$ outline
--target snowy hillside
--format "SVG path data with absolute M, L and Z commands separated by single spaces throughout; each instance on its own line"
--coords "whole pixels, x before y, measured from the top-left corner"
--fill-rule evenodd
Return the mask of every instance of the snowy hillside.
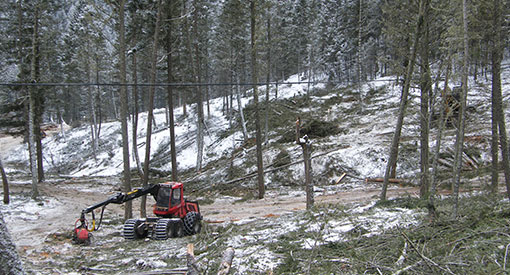
M 317 209 L 305 211 L 302 162 L 265 175 L 267 188 L 266 197 L 261 200 L 253 200 L 253 180 L 248 179 L 232 184 L 225 183 L 254 171 L 254 144 L 243 144 L 241 130 L 229 131 L 227 118 L 222 113 L 222 99 L 211 100 L 211 116 L 206 121 L 208 129 L 205 140 L 204 169 L 199 173 L 194 173 L 196 157 L 194 106 L 185 118 L 180 107 L 175 109 L 179 169 L 191 197 L 199 201 L 204 220 L 203 234 L 158 242 L 147 239 L 131 242 L 123 240 L 121 235 L 124 209 L 116 205 L 108 206 L 105 212 L 104 228 L 94 233 L 94 245 L 87 248 L 70 244 L 70 230 L 82 209 L 117 192 L 122 165 L 119 121 L 102 124 L 100 150 L 94 160 L 89 140 L 89 126 L 66 130 L 65 135 L 56 132 L 43 140 L 46 172 L 67 176 L 51 176 L 41 187 L 43 195 L 37 203 L 26 196 L 31 184 L 22 175 L 28 171 L 26 148 L 22 145 L 5 155 L 9 176 L 14 179 L 12 203 L 1 208 L 26 267 L 42 274 L 64 273 L 77 274 L 81 272 L 104 274 L 147 272 L 165 272 L 182 268 L 186 244 L 195 243 L 198 261 L 211 273 L 219 263 L 220 255 L 227 247 L 235 248 L 234 275 L 268 271 L 286 274 L 300 273 L 315 253 L 324 253 L 314 266 L 319 270 L 338 270 L 338 263 L 355 269 L 360 257 L 356 255 L 343 258 L 329 256 L 328 252 L 351 251 L 375 245 L 387 244 L 388 235 L 410 234 L 417 228 L 429 233 L 425 223 L 426 209 L 411 198 L 417 193 L 418 155 L 418 91 L 413 89 L 402 137 L 398 175 L 412 186 L 391 186 L 388 198 L 397 198 L 388 205 L 377 205 L 374 199 L 380 192 L 380 185 L 365 183 L 365 178 L 382 176 L 394 125 L 401 89 L 391 77 L 375 79 L 361 87 L 361 95 L 356 87 L 337 87 L 329 89 L 322 85 L 313 85 L 307 97 L 307 85 L 279 85 L 277 100 L 272 88 L 269 141 L 264 150 L 264 165 L 269 168 L 302 160 L 301 148 L 293 142 L 294 121 L 298 115 L 304 122 L 303 129 L 309 131 L 313 144 L 313 171 Z M 467 153 L 481 166 L 489 163 L 490 113 L 490 85 L 482 83 L 471 83 L 466 140 Z M 168 132 L 164 109 L 155 110 L 157 128 L 153 135 L 152 168 L 169 172 Z M 442 156 L 444 160 L 442 169 L 448 170 L 448 148 L 453 146 L 455 128 L 449 127 L 446 131 Z M 140 115 L 138 142 L 140 155 L 144 154 L 146 113 Z M 476 174 L 473 179 L 466 177 L 469 186 L 477 188 L 488 182 L 488 175 Z M 504 75 L 503 92 L 507 103 L 510 95 L 510 75 L 507 71 Z M 249 123 L 251 118 L 251 98 L 250 93 L 242 100 Z M 396 249 L 397 258 L 404 250 L 389 243 L 387 249 Z M 348 175 L 340 184 L 333 184 L 344 172 Z M 431 147 L 435 141 L 436 127 L 432 127 Z M 392 259 L 397 271 L 400 266 Z M 49 230 L 40 230 L 50 224 Z M 154 180 L 164 180 L 155 175 Z
M 319 185 L 327 184 L 346 172 L 356 182 L 368 177 L 379 177 L 383 175 L 389 144 L 394 127 L 401 89 L 391 77 L 383 77 L 363 85 L 360 95 L 357 88 L 341 87 L 326 91 L 324 84 L 311 85 L 308 97 L 306 84 L 286 84 L 278 86 L 278 98 L 275 98 L 275 87 L 271 86 L 270 107 L 274 114 L 291 113 L 301 117 L 305 123 L 316 120 L 337 125 L 339 132 L 312 140 L 314 155 L 326 154 L 313 160 L 313 172 Z M 73 176 L 111 176 L 120 175 L 122 168 L 122 157 L 120 123 L 115 121 L 102 123 L 99 151 L 94 159 L 90 139 L 90 127 L 86 125 L 43 139 L 45 168 L 47 172 Z M 240 149 L 244 151 L 231 160 L 233 165 L 242 169 L 246 174 L 255 170 L 254 165 L 246 165 L 253 158 L 252 147 L 243 146 L 241 127 L 236 127 L 237 131 L 229 131 L 229 122 L 222 110 L 222 97 L 210 100 L 210 117 L 206 117 L 206 130 L 203 167 L 219 165 L 211 172 L 215 180 L 226 180 L 227 159 L 232 157 L 232 151 Z M 185 118 L 182 107 L 174 109 L 178 170 L 190 171 L 195 169 L 197 155 L 195 105 L 191 105 L 190 111 Z M 417 148 L 419 91 L 412 90 L 411 101 L 405 121 L 399 173 L 401 177 L 414 178 L 418 168 Z M 467 105 L 472 107 L 468 113 L 467 136 L 479 136 L 488 137 L 490 133 L 490 84 L 472 83 Z M 164 108 L 154 111 L 156 124 L 152 137 L 151 167 L 166 174 L 170 173 L 169 132 Z M 295 117 L 290 115 L 287 122 L 270 128 L 269 143 L 264 148 L 264 166 L 272 166 L 278 153 L 284 150 L 290 155 L 291 162 L 302 158 L 301 149 L 290 140 L 282 141 L 282 134 L 293 130 Z M 137 140 L 139 156 L 145 156 L 145 134 L 147 112 L 139 115 Z M 28 163 L 28 151 L 23 144 L 6 156 L 7 167 L 14 163 Z M 488 138 L 483 138 L 481 144 L 472 144 L 480 149 L 479 162 L 488 162 Z M 302 165 L 294 165 L 289 168 L 292 173 L 290 181 L 302 179 Z M 454 129 L 448 129 L 445 146 L 452 146 Z M 266 174 L 266 184 L 278 184 L 275 175 Z M 250 92 L 242 100 L 245 109 L 249 108 L 252 98 Z M 503 89 L 504 97 L 508 98 L 510 86 L 504 85 Z M 259 94 L 265 95 L 265 86 L 260 86 Z M 298 80 L 297 74 L 286 81 L 293 82 Z M 507 72 L 503 79 L 505 84 L 510 81 Z M 432 136 L 430 146 L 434 147 L 435 141 Z M 135 162 L 131 160 L 131 168 L 135 169 Z M 436 129 L 432 128 L 433 136 Z

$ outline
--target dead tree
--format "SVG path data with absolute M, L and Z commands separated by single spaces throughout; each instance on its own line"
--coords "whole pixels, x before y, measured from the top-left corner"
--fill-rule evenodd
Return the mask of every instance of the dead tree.
M 296 143 L 302 147 L 303 151 L 304 162 L 305 172 L 305 179 L 306 201 L 306 206 L 307 210 L 311 209 L 314 203 L 313 184 L 311 177 L 311 161 L 312 143 L 309 139 L 307 135 L 301 137 L 300 134 L 301 122 L 299 116 L 296 122 Z

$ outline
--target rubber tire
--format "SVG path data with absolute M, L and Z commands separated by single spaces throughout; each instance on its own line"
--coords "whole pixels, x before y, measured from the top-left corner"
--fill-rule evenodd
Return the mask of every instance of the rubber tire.
M 172 237 L 179 238 L 180 238 L 184 236 L 185 234 L 184 225 L 182 220 L 180 219 L 179 219 L 174 222 L 175 229 L 174 232 L 174 236 Z
M 200 233 L 201 229 L 201 217 L 199 213 L 197 212 L 188 212 L 184 218 L 183 220 L 185 233 L 188 235 L 192 235 Z
M 139 230 L 141 229 L 140 225 L 144 222 L 143 220 L 135 219 L 129 219 L 124 223 L 123 234 L 123 235 L 125 239 L 143 239 L 148 236 L 148 232 L 146 228 L 142 228 L 143 231 Z
M 175 230 L 174 223 L 171 219 L 165 218 L 161 218 L 163 219 L 159 219 L 155 226 L 154 231 L 154 239 L 159 240 L 165 240 L 171 237 L 175 234 Z

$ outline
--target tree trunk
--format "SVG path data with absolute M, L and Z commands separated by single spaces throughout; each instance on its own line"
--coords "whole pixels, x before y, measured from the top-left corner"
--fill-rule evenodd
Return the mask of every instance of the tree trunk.
M 237 75 L 236 95 L 237 102 L 240 116 L 241 120 L 242 129 L 243 133 L 243 136 L 245 143 L 248 139 L 248 133 L 245 120 L 243 106 L 241 100 L 241 94 L 240 90 L 241 90 L 239 75 Z
M 3 200 L 4 204 L 9 204 L 10 200 L 9 194 L 9 190 L 8 179 L 4 169 L 1 157 L 0 155 L 0 171 L 2 179 L 3 189 Z
M 144 167 L 143 187 L 147 187 L 149 178 L 150 154 L 151 147 L 152 125 L 154 114 L 153 116 L 155 86 L 151 85 L 149 90 L 148 109 L 147 126 L 146 141 L 146 145 Z M 155 27 L 153 41 L 153 48 L 151 60 L 151 84 L 156 83 L 157 67 L 157 55 L 158 47 L 159 29 L 161 13 L 161 0 L 158 0 L 157 5 L 157 11 Z M 146 194 L 141 199 L 141 208 L 140 213 L 141 217 L 146 217 Z
M 499 158 L 498 154 L 499 150 L 498 120 L 497 100 L 494 87 L 494 81 L 493 83 L 491 101 L 491 155 L 492 159 L 491 172 L 491 183 L 490 190 L 493 195 L 497 194 L 498 185 L 499 181 Z M 496 73 L 494 70 L 494 64 L 493 62 L 492 67 L 493 82 L 494 80 L 494 74 Z
M 421 112 L 420 119 L 420 196 L 422 198 L 426 198 L 429 193 L 429 113 L 429 96 L 431 93 L 431 80 L 429 60 L 429 19 L 428 17 L 430 5 L 430 0 L 422 0 L 425 1 L 423 15 L 423 26 L 421 36 L 424 42 L 420 43 L 421 71 L 421 78 L 420 85 L 421 93 L 420 108 Z
M 358 87 L 359 107 L 359 112 L 362 113 L 364 108 L 363 103 L 363 99 L 361 87 L 362 87 L 362 66 L 361 62 L 362 48 L 362 44 L 361 46 L 362 40 L 363 21 L 362 18 L 362 7 L 363 3 L 362 0 L 359 0 L 358 26 L 357 52 L 356 59 L 357 57 L 357 71 L 358 77 L 357 81 Z
M 261 199 L 264 197 L 265 190 L 264 179 L 263 167 L 262 148 L 262 143 L 259 106 L 258 93 L 256 84 L 258 81 L 258 76 L 256 60 L 257 53 L 256 48 L 256 9 L 255 5 L 257 0 L 250 0 L 251 34 L 251 63 L 252 75 L 253 91 L 255 110 L 256 143 L 256 147 L 258 179 L 258 192 L 259 190 L 258 198 Z
M 202 87 L 199 85 L 196 88 L 197 95 L 196 96 L 198 118 L 197 119 L 197 157 L 196 172 L 200 171 L 202 167 L 203 156 L 204 140 L 204 127 L 205 129 L 204 117 L 203 100 Z M 195 0 L 193 4 L 194 4 L 193 19 L 193 34 L 195 57 L 194 62 L 195 66 L 194 73 L 195 80 L 197 84 L 201 83 L 201 56 L 199 46 L 198 19 L 198 5 L 197 0 Z
M 458 129 L 455 146 L 454 178 L 454 186 L 453 190 L 454 196 L 454 209 L 453 216 L 457 218 L 458 206 L 458 202 L 460 182 L 460 177 L 462 165 L 462 157 L 464 141 L 465 121 L 466 105 L 468 89 L 469 57 L 469 50 L 467 14 L 467 1 L 463 0 L 462 4 L 463 32 L 463 49 L 462 82 L 462 92 L 460 106 L 460 116 L 458 125 Z
M 167 97 L 169 112 L 169 119 L 170 141 L 171 156 L 172 172 L 172 181 L 178 181 L 177 167 L 176 154 L 176 144 L 174 122 L 174 113 L 173 92 L 173 88 L 169 85 L 167 88 Z M 171 7 L 172 3 L 170 0 L 167 5 L 169 5 L 167 17 L 167 21 L 168 27 L 166 41 L 167 63 L 167 78 L 169 83 L 173 83 L 172 64 L 172 36 L 171 38 L 172 30 L 172 13 Z
M 41 182 L 44 180 L 43 157 L 42 138 L 42 133 L 41 129 L 42 119 L 44 108 L 44 97 L 42 93 L 36 86 L 34 89 L 35 103 L 34 131 L 35 137 L 37 160 L 38 177 L 38 181 Z M 39 11 L 37 11 L 35 16 L 34 31 L 34 42 L 35 42 L 33 51 L 35 64 L 31 67 L 35 70 L 33 79 L 36 83 L 40 81 L 40 55 L 39 26 Z M 36 9 L 39 9 L 39 5 L 36 5 Z
M 15 244 L 14 244 L 10 235 L 3 216 L 2 212 L 0 210 L 0 274 L 25 274 L 23 268 L 22 263 L 17 253 Z
M 408 96 L 416 58 L 419 39 L 419 35 L 423 26 L 423 5 L 425 0 L 420 0 L 420 9 L 417 22 L 414 41 L 413 43 L 410 61 L 407 68 L 406 78 L 404 82 L 403 90 L 400 103 L 399 110 L 396 127 L 393 137 L 390 149 L 390 154 L 388 162 L 386 167 L 383 186 L 380 198 L 382 201 L 386 200 L 387 187 L 389 183 L 389 180 L 392 167 L 396 164 L 399 144 L 403 122 L 406 109 Z
M 93 151 L 93 155 L 94 159 L 97 159 L 97 153 L 98 145 L 95 134 L 96 134 L 97 130 L 95 129 L 97 128 L 94 104 L 94 95 L 92 90 L 93 86 L 87 86 L 88 100 L 88 105 L 90 133 L 92 147 Z M 87 80 L 90 84 L 91 82 L 91 75 L 90 60 L 88 55 L 87 54 L 86 61 L 86 72 Z M 90 48 L 89 41 L 88 37 L 87 40 L 87 48 Z
M 38 185 L 39 180 L 37 163 L 36 140 L 36 135 L 34 132 L 36 128 L 35 126 L 36 122 L 36 99 L 37 87 L 32 85 L 29 89 L 29 120 L 28 125 L 29 131 L 28 135 L 29 145 L 28 143 L 29 150 L 30 162 L 32 185 L 32 199 L 36 199 L 39 196 Z M 38 36 L 38 7 L 35 8 L 34 25 L 32 43 L 31 70 L 31 79 L 33 83 L 37 83 L 36 67 Z
M 132 70 L 133 74 L 133 80 L 134 84 L 132 97 L 134 108 L 132 123 L 132 147 L 134 159 L 136 164 L 137 170 L 139 176 L 143 181 L 144 173 L 141 164 L 138 151 L 137 135 L 139 108 L 138 102 L 137 67 L 137 55 L 136 51 L 133 51 L 132 56 L 132 60 L 133 66 Z
M 125 4 L 125 0 L 119 0 L 119 60 L 120 80 L 121 84 L 120 91 L 120 114 L 122 138 L 123 158 L 123 173 L 124 179 L 123 192 L 127 193 L 131 191 L 131 178 L 130 171 L 128 125 L 127 121 L 128 111 L 128 99 L 126 85 L 126 50 L 124 17 L 125 15 L 124 8 Z M 124 220 L 132 217 L 132 202 L 128 200 L 125 204 Z
M 502 29 L 502 18 L 501 11 L 502 9 L 500 0 L 494 0 L 494 5 L 493 9 L 494 15 L 493 17 L 494 21 L 494 33 L 493 37 L 494 41 L 492 57 L 492 88 L 493 104 L 495 104 L 496 118 L 498 123 L 502 157 L 502 162 L 505 178 L 505 183 L 507 191 L 507 196 L 510 200 L 510 174 L 509 151 L 505 119 L 503 107 L 502 91 L 501 86 L 501 63 L 503 56 L 504 46 L 503 48 Z M 493 183 L 492 189 L 497 193 L 497 182 Z
M 446 71 L 445 76 L 444 90 L 441 103 L 442 108 L 440 110 L 439 128 L 437 133 L 434 156 L 432 164 L 432 173 L 430 182 L 431 184 L 429 200 L 430 210 L 435 209 L 435 201 L 434 201 L 436 193 L 436 187 L 437 185 L 436 180 L 438 172 L 438 162 L 440 151 L 442 139 L 443 131 L 449 116 L 449 112 L 445 114 L 446 110 L 447 103 L 446 96 L 448 88 L 448 84 L 451 65 L 450 59 L 448 59 L 448 63 Z M 434 213 L 429 213 L 435 216 L 435 210 Z
M 269 103 L 270 89 L 270 85 L 269 83 L 271 79 L 271 17 L 270 13 L 271 7 L 272 6 L 268 5 L 267 28 L 267 62 L 266 85 L 266 90 L 265 109 L 264 107 L 265 113 L 265 138 L 264 143 L 266 144 L 268 143 L 269 135 Z
M 305 180 L 306 202 L 306 207 L 308 211 L 313 207 L 314 201 L 314 193 L 313 188 L 314 190 L 313 182 L 311 176 L 312 171 L 311 162 L 311 156 L 312 150 L 311 141 L 307 137 L 301 138 L 300 134 L 301 122 L 299 117 L 296 122 L 296 143 L 300 145 L 303 150 L 303 157 L 305 172 Z

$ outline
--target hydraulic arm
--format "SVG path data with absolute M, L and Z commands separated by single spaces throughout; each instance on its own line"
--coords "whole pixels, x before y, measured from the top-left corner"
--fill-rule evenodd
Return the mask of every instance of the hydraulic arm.
M 140 239 L 148 237 L 158 240 L 164 240 L 169 238 L 200 233 L 202 216 L 201 216 L 198 202 L 185 199 L 184 194 L 184 187 L 182 183 L 178 182 L 166 182 L 135 189 L 127 193 L 118 193 L 103 201 L 90 206 L 82 210 L 80 218 L 76 220 L 73 235 L 74 242 L 78 244 L 90 244 L 91 232 L 99 229 L 101 225 L 105 208 L 108 204 L 122 204 L 148 194 L 152 195 L 156 202 L 153 207 L 153 213 L 156 217 L 129 218 L 124 222 L 123 235 L 125 239 Z M 101 208 L 101 215 L 96 226 L 95 210 Z M 90 226 L 85 216 L 90 213 L 92 217 Z
M 104 210 L 107 205 L 112 203 L 117 204 L 122 204 L 128 201 L 135 199 L 144 195 L 150 194 L 156 199 L 160 186 L 161 185 L 149 185 L 146 187 L 134 189 L 134 190 L 127 193 L 119 193 L 114 195 L 110 197 L 106 200 L 93 205 L 83 210 L 82 210 L 80 218 L 76 221 L 75 226 L 75 233 L 78 239 L 84 239 L 89 240 L 88 233 L 99 229 L 102 221 Z M 96 226 L 95 215 L 93 211 L 102 206 L 101 214 L 98 225 Z M 86 214 L 92 212 L 92 225 L 89 229 L 88 223 L 86 219 Z

